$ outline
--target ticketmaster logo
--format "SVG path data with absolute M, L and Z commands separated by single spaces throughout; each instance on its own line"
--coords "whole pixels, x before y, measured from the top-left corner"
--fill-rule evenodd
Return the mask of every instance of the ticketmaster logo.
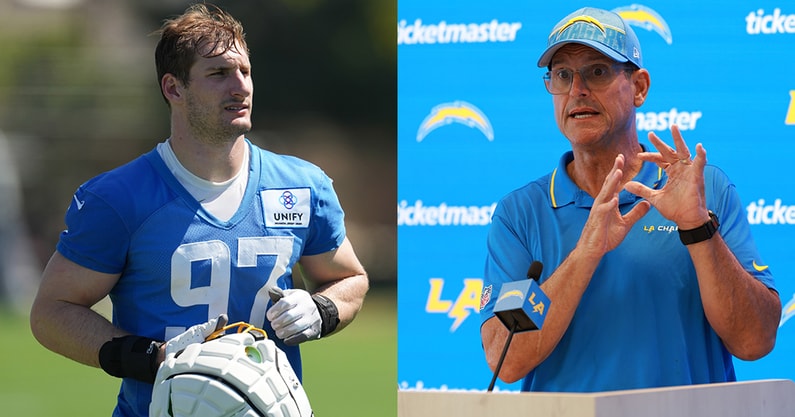
M 795 15 L 790 15 L 782 14 L 780 8 L 775 8 L 772 14 L 765 14 L 764 10 L 760 9 L 755 12 L 750 12 L 745 19 L 747 24 L 746 28 L 747 34 L 791 34 L 795 33 Z
M 455 24 L 442 21 L 436 24 L 423 24 L 422 19 L 416 19 L 413 24 L 409 24 L 406 19 L 399 21 L 397 28 L 398 32 L 397 41 L 398 45 L 433 44 L 482 43 L 513 42 L 516 38 L 517 33 L 521 28 L 521 22 L 500 22 L 494 19 L 489 22 L 479 23 L 467 23 Z
M 636 113 L 636 125 L 638 130 L 643 131 L 666 131 L 670 129 L 671 125 L 676 124 L 682 132 L 696 129 L 697 122 L 701 119 L 703 115 L 701 111 L 681 111 L 671 107 L 670 111 L 654 112 L 640 112 Z
M 484 226 L 490 224 L 492 215 L 498 203 L 494 203 L 488 206 L 453 206 L 442 203 L 437 206 L 425 206 L 421 200 L 417 200 L 414 204 L 410 205 L 406 200 L 402 200 L 398 206 L 398 226 Z
M 773 205 L 765 204 L 765 199 L 759 199 L 758 201 L 750 203 L 747 207 L 747 217 L 750 224 L 763 224 L 767 225 L 788 224 L 795 224 L 795 206 L 782 205 L 782 199 L 776 199 Z

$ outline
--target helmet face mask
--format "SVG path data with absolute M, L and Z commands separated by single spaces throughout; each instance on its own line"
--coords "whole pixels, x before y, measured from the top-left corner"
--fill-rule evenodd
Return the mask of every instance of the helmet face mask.
M 241 333 L 224 335 L 200 344 L 192 344 L 179 353 L 168 355 L 157 373 L 150 410 L 150 417 L 204 416 L 209 417 L 233 416 L 260 417 L 312 417 L 313 413 L 305 392 L 286 356 L 271 340 L 262 337 L 263 333 L 247 331 Z

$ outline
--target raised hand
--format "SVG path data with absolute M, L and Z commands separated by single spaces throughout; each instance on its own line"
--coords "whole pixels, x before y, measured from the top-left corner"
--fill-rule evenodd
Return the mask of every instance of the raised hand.
M 623 177 L 623 170 L 625 159 L 623 155 L 617 155 L 613 167 L 605 179 L 602 187 L 595 199 L 588 219 L 583 229 L 578 243 L 587 253 L 595 258 L 599 258 L 620 244 L 634 224 L 647 213 L 650 207 L 649 203 L 645 201 L 640 202 L 623 216 L 619 210 L 618 205 Z
M 699 143 L 696 147 L 696 156 L 692 159 L 690 151 L 683 138 L 679 129 L 675 124 L 671 128 L 675 149 L 668 145 L 651 131 L 648 138 L 659 152 L 643 152 L 638 154 L 639 159 L 653 162 L 666 171 L 668 177 L 667 181 L 661 189 L 657 190 L 652 189 L 638 182 L 632 181 L 625 185 L 626 190 L 643 198 L 658 210 L 662 216 L 676 223 L 680 229 L 691 229 L 703 225 L 709 218 L 706 203 L 704 186 L 704 168 L 707 161 L 705 148 Z

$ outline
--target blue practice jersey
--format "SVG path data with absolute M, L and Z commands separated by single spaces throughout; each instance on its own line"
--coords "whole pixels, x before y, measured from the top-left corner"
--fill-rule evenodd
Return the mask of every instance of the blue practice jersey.
M 57 249 L 63 256 L 80 265 L 99 272 L 122 275 L 111 292 L 114 325 L 131 333 L 165 341 L 190 327 L 226 313 L 230 322 L 245 321 L 264 329 L 286 353 L 297 374 L 302 375 L 299 347 L 287 346 L 276 338 L 264 314 L 271 304 L 267 289 L 275 285 L 285 289 L 293 288 L 292 268 L 301 256 L 320 254 L 337 248 L 345 238 L 344 215 L 330 179 L 320 168 L 294 157 L 279 155 L 260 149 L 247 142 L 250 149 L 250 168 L 248 185 L 238 210 L 229 221 L 220 221 L 207 212 L 180 184 L 154 150 L 116 169 L 98 176 L 79 187 L 66 214 L 67 229 L 61 234 Z M 115 415 L 146 416 L 153 385 L 124 378 Z
M 705 317 L 694 267 L 688 251 L 679 239 L 676 225 L 652 208 L 633 228 L 618 247 L 605 255 L 598 266 L 566 332 L 550 356 L 524 378 L 522 387 L 524 391 L 589 392 L 732 381 L 736 379 L 731 356 Z M 526 279 L 527 268 L 535 259 L 545 264 L 541 283 L 549 277 L 575 247 L 593 204 L 593 198 L 576 186 L 567 173 L 566 166 L 574 157 L 568 151 L 553 172 L 509 194 L 500 201 L 495 211 L 487 240 L 488 252 L 485 271 L 484 294 L 498 294 L 502 283 Z M 719 216 L 719 232 L 743 267 L 769 288 L 775 288 L 770 268 L 760 267 L 763 263 L 758 253 L 738 194 L 724 173 L 709 164 L 705 169 L 706 205 Z M 655 189 L 661 188 L 668 178 L 665 172 L 652 163 L 645 163 L 635 180 Z M 619 195 L 619 210 L 626 214 L 641 198 L 623 190 Z M 481 317 L 483 322 L 492 317 L 496 297 L 492 297 L 482 306 Z

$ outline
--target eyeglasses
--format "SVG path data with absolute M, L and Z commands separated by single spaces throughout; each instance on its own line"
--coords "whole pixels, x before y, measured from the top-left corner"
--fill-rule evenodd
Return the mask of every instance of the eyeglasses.
M 635 68 L 626 64 L 617 63 L 611 64 L 597 63 L 584 66 L 577 70 L 565 68 L 560 68 L 549 71 L 543 76 L 545 86 L 548 92 L 554 95 L 568 94 L 571 88 L 575 73 L 579 73 L 582 81 L 588 89 L 600 89 L 605 87 L 611 83 L 617 74 L 623 71 L 633 71 Z

